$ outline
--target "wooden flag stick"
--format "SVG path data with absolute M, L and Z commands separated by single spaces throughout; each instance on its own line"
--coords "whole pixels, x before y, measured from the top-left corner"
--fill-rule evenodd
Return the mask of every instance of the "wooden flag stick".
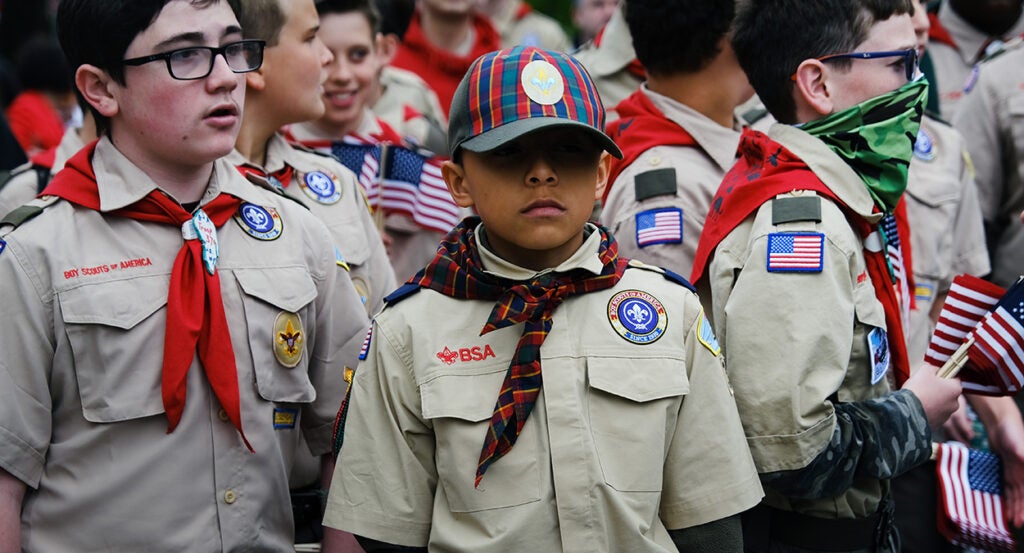
M 975 342 L 974 338 L 972 335 L 968 340 L 957 349 L 943 365 L 937 373 L 939 377 L 946 378 L 955 378 L 968 359 L 968 350 Z

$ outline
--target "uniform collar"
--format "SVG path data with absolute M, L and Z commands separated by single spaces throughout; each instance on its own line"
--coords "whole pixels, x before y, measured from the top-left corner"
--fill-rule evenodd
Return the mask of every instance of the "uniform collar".
M 594 56 L 587 56 L 592 60 L 587 68 L 593 77 L 609 76 L 625 69 L 636 57 L 632 44 L 631 35 L 620 8 L 615 11 L 612 17 L 602 30 L 600 44 L 594 44 Z
M 723 172 L 727 171 L 735 164 L 737 149 L 741 134 L 741 128 L 734 119 L 734 128 L 723 127 L 699 112 L 684 104 L 672 98 L 650 90 L 645 82 L 641 87 L 642 93 L 646 95 L 656 107 L 666 117 L 687 131 L 704 151 L 710 156 Z
M 604 267 L 598 255 L 601 243 L 601 234 L 594 225 L 587 223 L 585 229 L 587 236 L 579 249 L 568 259 L 556 267 L 544 269 L 540 271 L 524 268 L 509 262 L 501 258 L 487 247 L 483 238 L 486 233 L 482 222 L 475 229 L 476 235 L 482 239 L 476 241 L 480 259 L 484 272 L 502 278 L 518 281 L 530 280 L 543 274 L 553 272 L 562 273 L 577 269 L 584 269 L 596 275 L 600 275 Z
M 986 56 L 983 50 L 992 39 L 998 39 L 1002 37 L 991 37 L 979 31 L 971 25 L 954 11 L 949 2 L 942 2 L 939 8 L 938 15 L 939 20 L 957 45 L 958 52 L 966 65 L 973 65 Z M 1024 15 L 1010 30 L 1005 33 L 1005 37 L 1015 37 L 1024 33 Z
M 53 165 L 51 169 L 52 174 L 56 174 L 74 154 L 86 146 L 79 133 L 79 129 L 68 129 L 64 134 L 56 150 Z

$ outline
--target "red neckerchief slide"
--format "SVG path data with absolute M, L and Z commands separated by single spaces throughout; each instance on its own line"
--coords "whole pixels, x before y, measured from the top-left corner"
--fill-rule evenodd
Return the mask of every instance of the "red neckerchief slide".
M 197 239 L 185 240 L 175 260 L 170 280 L 162 371 L 162 399 L 169 422 L 168 433 L 172 432 L 180 421 L 186 400 L 187 373 L 198 348 L 198 354 L 211 388 L 250 451 L 254 450 L 242 431 L 237 370 L 222 299 L 218 273 L 210 274 L 204 267 L 201 242 Z M 91 160 L 96 145 L 94 141 L 71 158 L 42 193 L 59 197 L 84 208 L 100 211 L 99 191 Z M 179 227 L 193 219 L 176 201 L 159 191 L 153 191 L 133 205 L 107 213 L 112 217 L 123 217 Z M 217 227 L 222 226 L 237 210 L 242 201 L 225 193 L 201 207 Z
M 601 201 L 606 201 L 612 185 L 625 168 L 632 164 L 641 154 L 654 147 L 662 145 L 671 146 L 698 147 L 698 143 L 686 130 L 665 116 L 651 101 L 642 90 L 637 90 L 617 105 L 614 109 L 620 118 L 607 125 L 608 134 L 623 151 L 623 159 L 613 159 L 607 185 Z
M 696 254 L 691 280 L 695 283 L 702 278 L 709 261 L 719 243 L 734 229 L 764 203 L 778 195 L 798 190 L 811 190 L 833 201 L 842 208 L 849 222 L 863 238 L 874 232 L 876 226 L 854 212 L 831 191 L 806 164 L 790 151 L 760 132 L 747 129 L 742 135 L 739 148 L 740 158 L 723 180 L 709 210 Z M 888 340 L 897 385 L 902 386 L 911 373 L 904 334 L 899 295 L 892 282 L 887 261 L 887 252 L 883 248 L 876 252 L 863 249 L 867 271 L 873 284 L 876 297 L 884 309 Z M 905 208 L 897 207 L 897 224 L 901 235 L 907 275 L 912 274 L 909 247 L 909 235 L 902 234 L 907 230 Z

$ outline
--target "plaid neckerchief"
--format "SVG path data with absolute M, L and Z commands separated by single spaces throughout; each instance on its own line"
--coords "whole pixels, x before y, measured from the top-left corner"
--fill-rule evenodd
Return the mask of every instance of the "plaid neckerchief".
M 471 216 L 454 228 L 441 243 L 434 259 L 408 282 L 456 299 L 496 301 L 480 336 L 495 330 L 524 322 L 524 329 L 500 390 L 479 459 L 475 480 L 477 487 L 489 465 L 505 455 L 513 446 L 535 404 L 542 385 L 540 348 L 551 328 L 553 311 L 568 297 L 612 287 L 619 281 L 629 260 L 617 256 L 618 246 L 611 234 L 599 226 L 602 239 L 598 254 L 603 266 L 601 274 L 595 275 L 583 269 L 575 269 L 566 273 L 546 273 L 527 281 L 510 280 L 485 273 L 481 265 L 474 230 L 479 223 L 479 218 Z

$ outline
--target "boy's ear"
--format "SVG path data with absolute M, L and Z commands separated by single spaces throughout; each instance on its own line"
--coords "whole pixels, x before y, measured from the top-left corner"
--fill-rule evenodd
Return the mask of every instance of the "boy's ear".
M 608 182 L 612 160 L 611 154 L 605 151 L 601 155 L 598 161 L 597 174 L 597 184 L 595 194 L 595 200 L 601 201 L 604 195 L 605 190 L 609 184 Z
M 457 205 L 464 208 L 472 207 L 474 203 L 467 186 L 467 181 L 464 167 L 461 165 L 449 160 L 444 163 L 441 168 L 442 172 L 442 176 L 446 183 L 448 189 Z
M 388 34 L 378 33 L 375 39 L 380 60 L 382 65 L 390 65 L 396 55 L 400 41 L 397 35 L 392 33 Z
M 256 91 L 261 91 L 265 89 L 266 85 L 266 81 L 264 68 L 261 64 L 261 67 L 253 71 L 245 73 L 246 87 L 249 89 Z
M 803 120 L 814 119 L 832 113 L 834 106 L 834 99 L 829 86 L 828 71 L 823 62 L 815 59 L 803 60 L 793 77 L 798 119 Z M 805 117 L 800 117 L 802 107 L 805 113 Z
M 118 96 L 113 88 L 122 86 L 113 80 L 107 72 L 93 65 L 83 64 L 75 71 L 75 83 L 85 100 L 98 112 L 105 117 L 110 118 L 116 115 L 119 110 Z

